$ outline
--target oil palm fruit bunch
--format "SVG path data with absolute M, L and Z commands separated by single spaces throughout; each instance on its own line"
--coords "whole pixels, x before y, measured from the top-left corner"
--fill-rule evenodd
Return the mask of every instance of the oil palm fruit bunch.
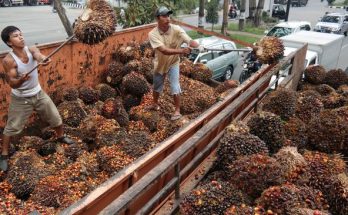
M 123 64 L 119 62 L 115 61 L 117 62 L 112 62 L 108 65 L 108 69 L 102 74 L 103 80 L 106 83 L 112 86 L 113 87 L 118 87 L 119 85 L 122 81 L 123 76 L 124 76 L 122 68 L 123 68 Z
M 75 87 L 71 87 L 67 89 L 64 89 L 63 92 L 63 97 L 65 101 L 75 101 L 77 100 L 79 96 L 79 92 L 78 89 L 74 88 Z
M 113 58 L 118 61 L 124 64 L 127 64 L 129 61 L 134 60 L 139 60 L 141 57 L 141 53 L 140 46 L 136 41 L 132 41 L 124 45 L 118 47 L 118 48 L 113 55 Z
M 208 183 L 197 188 L 193 190 L 187 195 L 183 199 L 180 204 L 180 214 L 187 215 L 204 215 L 219 214 L 223 214 L 225 211 L 231 204 L 238 205 L 244 204 L 249 202 L 248 198 L 238 189 L 231 184 L 227 182 L 217 181 L 212 181 Z
M 211 70 L 205 65 L 201 63 L 196 63 L 198 64 L 194 64 L 192 74 L 191 72 L 191 77 L 195 80 L 201 81 L 201 82 L 205 83 L 209 83 L 210 79 L 211 79 L 213 74 L 212 70 Z
M 313 118 L 318 117 L 320 113 L 324 108 L 324 106 L 321 100 L 321 96 L 320 95 L 317 91 L 313 90 L 308 90 L 302 92 L 298 95 L 297 100 L 295 116 L 297 117 L 305 123 L 309 123 L 309 121 Z
M 123 96 L 123 104 L 126 111 L 128 112 L 130 111 L 132 107 L 136 107 L 136 106 L 140 105 L 141 99 L 137 97 L 130 94 L 127 94 Z
M 348 75 L 341 69 L 335 69 L 327 72 L 325 76 L 324 83 L 329 85 L 334 88 L 337 89 L 342 85 L 344 85 L 348 83 Z
M 290 146 L 294 146 L 298 148 L 301 152 L 304 148 L 308 149 L 308 136 L 307 132 L 308 126 L 303 121 L 296 117 L 291 117 L 284 125 L 284 129 L 286 138 L 291 141 Z
M 150 43 L 151 42 L 147 40 L 140 44 L 140 49 L 143 57 L 148 58 L 153 58 L 154 56 L 154 49 L 152 49 L 152 47 Z
M 327 96 L 336 92 L 335 89 L 330 86 L 326 84 L 321 84 L 317 86 L 316 85 L 315 90 L 320 93 L 321 96 Z
M 140 71 L 141 66 L 142 62 L 139 60 L 132 60 L 128 62 L 124 65 L 124 66 L 122 70 L 124 75 L 128 74 L 132 72 L 136 72 Z
M 265 111 L 271 112 L 275 114 L 280 116 L 283 120 L 287 120 L 292 116 L 295 114 L 296 107 L 297 95 L 295 91 L 288 89 L 280 89 L 270 93 L 265 99 L 263 102 L 262 109 Z
M 193 62 L 186 58 L 184 58 L 180 63 L 180 73 L 188 77 L 191 77 L 191 73 L 192 75 L 194 65 Z
M 345 106 L 347 103 L 348 105 L 348 98 L 347 98 L 344 96 L 335 92 L 325 96 L 322 96 L 321 100 L 323 104 L 325 109 L 333 109 Z
M 264 64 L 270 64 L 278 62 L 281 57 L 282 59 L 284 52 L 284 46 L 282 42 L 279 38 L 275 37 L 269 37 L 267 36 L 262 39 L 258 44 L 256 55 L 260 62 Z
M 99 100 L 99 94 L 97 90 L 96 90 L 91 87 L 84 87 L 84 86 L 79 89 L 79 97 L 86 105 L 93 104 Z
M 219 145 L 217 151 L 217 158 L 216 163 L 220 168 L 225 169 L 241 156 L 256 154 L 261 154 L 268 155 L 269 151 L 265 143 L 261 139 L 251 134 L 226 133 L 226 131 L 224 135 L 219 141 Z
M 121 150 L 131 157 L 137 158 L 141 156 L 154 147 L 155 144 L 151 138 L 148 132 L 144 131 L 131 131 L 133 132 L 129 132 L 127 138 L 118 145 L 121 147 Z
M 39 137 L 35 136 L 25 136 L 20 139 L 20 142 L 18 146 L 20 151 L 24 151 L 30 149 L 38 150 L 44 143 L 44 140 Z
M 45 143 L 39 147 L 40 148 L 36 151 L 42 156 L 47 156 L 53 154 L 57 151 L 57 142 L 52 140 L 47 140 L 49 141 L 45 141 Z
M 270 151 L 270 153 L 275 153 L 284 145 L 285 139 L 285 134 L 283 122 L 279 116 L 269 112 L 260 112 L 251 116 L 247 124 L 248 125 L 250 129 L 250 133 L 257 136 L 266 143 Z
M 244 123 L 246 122 L 240 121 L 235 121 L 231 122 L 226 128 L 225 131 L 226 135 L 229 134 L 249 134 L 249 127 Z
M 216 92 L 220 94 L 230 89 L 238 87 L 240 85 L 239 81 L 233 80 L 225 80 L 222 84 L 218 85 L 215 89 Z
M 117 97 L 119 98 L 112 98 L 105 101 L 103 106 L 102 109 L 102 115 L 108 119 L 114 119 L 118 122 L 121 127 L 125 127 L 127 126 L 129 122 L 129 118 L 128 114 L 123 106 L 123 102 L 121 97 Z
M 140 70 L 139 72 L 145 77 L 148 82 L 152 84 L 153 82 L 153 66 L 152 59 L 150 58 L 145 58 L 145 57 L 141 59 L 141 65 Z
M 327 212 L 329 211 L 317 210 L 313 210 L 308 208 L 296 207 L 292 207 L 294 208 L 290 209 L 289 213 L 292 215 L 330 215 L 331 213 Z
M 311 84 L 316 84 L 314 85 L 322 84 L 324 80 L 326 72 L 325 68 L 323 66 L 319 65 L 311 65 L 307 67 L 304 72 L 305 80 L 307 82 Z
M 115 27 L 117 23 L 115 13 L 113 9 L 109 4 L 109 3 L 104 0 L 89 0 L 87 4 L 87 8 L 84 10 L 83 14 L 79 17 L 75 23 L 74 28 L 74 33 L 78 40 L 86 44 L 92 45 L 103 41 L 115 31 Z
M 118 95 L 117 94 L 116 90 L 109 85 L 104 83 L 100 83 L 102 84 L 98 84 L 95 88 L 97 89 L 95 90 L 98 90 L 100 95 L 99 99 L 102 101 L 104 101 L 110 98 L 114 98 Z
M 263 208 L 259 207 L 252 207 L 248 205 L 244 204 L 238 205 L 240 206 L 233 205 L 226 210 L 224 214 L 225 215 L 263 215 L 267 214 L 264 210 Z
M 83 103 L 82 105 L 81 102 L 77 101 L 65 101 L 58 106 L 58 110 L 62 118 L 63 122 L 69 126 L 76 127 L 78 127 L 80 123 L 87 115 L 87 114 L 83 107 Z
M 147 81 L 146 80 L 143 75 L 140 74 L 135 72 L 131 72 L 131 73 L 123 77 L 122 82 L 122 87 L 126 90 L 124 91 L 138 97 L 142 97 L 145 94 L 150 91 L 150 88 Z

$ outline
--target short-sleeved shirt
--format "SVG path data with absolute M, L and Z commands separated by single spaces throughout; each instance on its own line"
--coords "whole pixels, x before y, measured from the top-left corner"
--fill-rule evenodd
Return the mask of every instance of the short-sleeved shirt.
M 157 27 L 153 29 L 153 30 L 149 32 L 149 38 L 152 48 L 155 49 L 154 68 L 154 72 L 157 73 L 163 74 L 167 73 L 170 67 L 180 62 L 180 58 L 178 54 L 174 55 L 165 55 L 156 48 L 163 46 L 173 49 L 178 49 L 184 43 L 190 44 L 191 39 L 181 27 L 176 25 L 171 24 L 167 32 L 163 32 Z

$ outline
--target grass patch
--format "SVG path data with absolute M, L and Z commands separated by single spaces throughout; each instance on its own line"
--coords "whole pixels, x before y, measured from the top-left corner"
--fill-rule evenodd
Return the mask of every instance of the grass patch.
M 251 44 L 260 40 L 260 38 L 251 36 L 242 35 L 234 34 L 236 35 L 231 35 L 230 38 L 233 39 L 243 41 L 248 43 Z M 236 44 L 237 48 L 239 48 L 244 47 L 244 46 L 237 43 Z
M 197 32 L 195 31 L 188 31 L 186 32 L 192 39 L 196 39 L 204 37 L 209 37 L 209 35 L 205 35 Z
M 242 32 L 246 32 L 258 35 L 264 35 L 264 32 L 266 29 L 260 26 L 261 27 L 254 27 L 250 25 L 246 24 L 244 28 L 244 31 Z M 230 31 L 239 31 L 239 29 L 238 24 L 234 23 L 229 23 L 228 28 L 226 28 Z

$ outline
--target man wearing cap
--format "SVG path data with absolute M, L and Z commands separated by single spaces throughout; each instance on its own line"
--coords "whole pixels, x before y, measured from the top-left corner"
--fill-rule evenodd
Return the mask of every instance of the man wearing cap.
M 170 15 L 174 12 L 166 7 L 162 6 L 156 10 L 155 16 L 156 14 L 157 26 L 149 34 L 149 39 L 152 47 L 155 51 L 153 85 L 154 83 L 153 100 L 153 104 L 150 108 L 154 110 L 159 110 L 160 107 L 158 103 L 159 97 L 163 90 L 164 81 L 167 75 L 170 83 L 171 93 L 174 97 L 175 111 L 170 120 L 176 120 L 181 118 L 180 109 L 180 96 L 181 90 L 179 80 L 179 63 L 180 61 L 179 54 L 190 54 L 191 50 L 190 47 L 202 49 L 197 42 L 192 40 L 181 27 L 170 23 Z M 181 48 L 182 43 L 187 43 L 189 47 Z

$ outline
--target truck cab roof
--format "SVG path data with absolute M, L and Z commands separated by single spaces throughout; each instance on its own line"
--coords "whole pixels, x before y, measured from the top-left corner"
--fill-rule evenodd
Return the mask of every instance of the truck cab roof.
M 341 39 L 345 36 L 341 35 L 333 34 L 316 32 L 312 31 L 301 31 L 279 38 L 284 41 L 293 41 L 303 43 L 322 45 L 326 45 L 331 43 L 332 42 L 338 40 L 336 39 Z M 308 39 L 309 37 L 310 39 L 310 40 Z

